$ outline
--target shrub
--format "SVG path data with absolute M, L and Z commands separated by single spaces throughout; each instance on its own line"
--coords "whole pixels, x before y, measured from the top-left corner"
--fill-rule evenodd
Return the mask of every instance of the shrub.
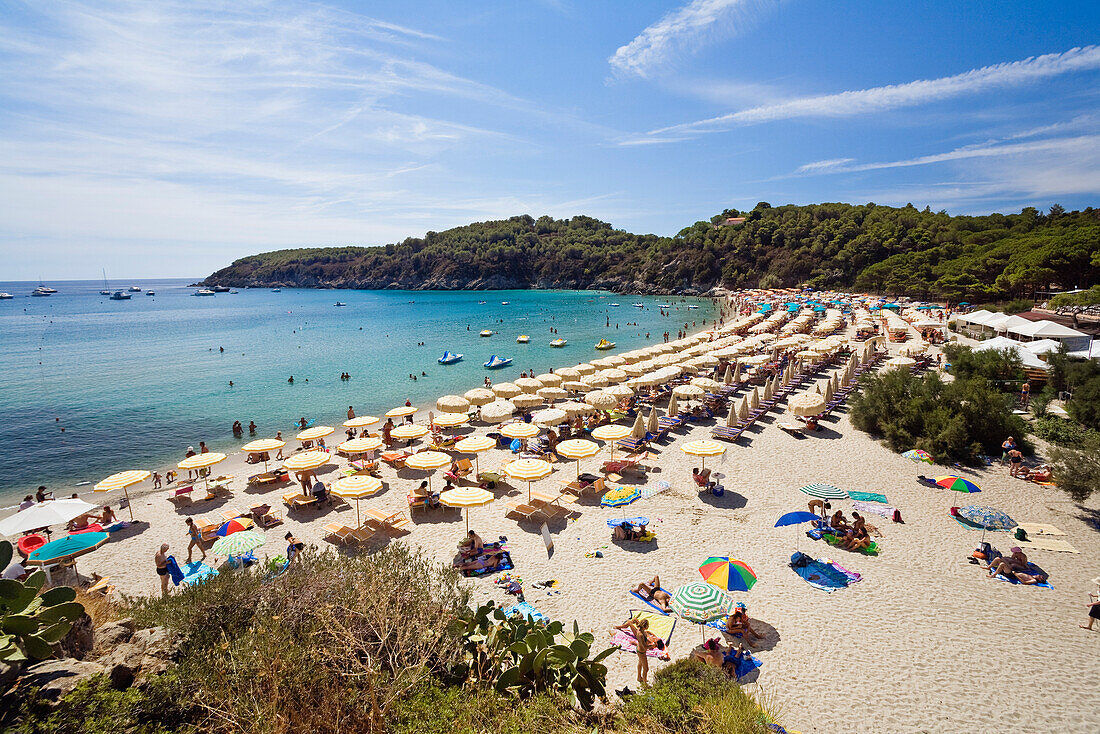
M 1096 439 L 1100 437 L 1100 432 L 1085 427 L 1073 421 L 1050 415 L 1035 419 L 1033 423 L 1033 431 L 1035 435 L 1052 444 L 1074 449 L 1078 449 L 1090 438 Z
M 1012 349 L 996 350 L 974 351 L 970 347 L 956 344 L 946 344 L 943 350 L 947 361 L 951 365 L 949 371 L 957 380 L 967 380 L 980 377 L 1001 388 L 1015 390 L 1016 386 L 1026 379 L 1019 356 Z
M 637 731 L 718 732 L 736 734 L 753 734 L 766 731 L 764 716 L 752 697 L 747 694 L 721 670 L 707 665 L 692 657 L 679 660 L 654 674 L 654 685 L 629 698 L 624 707 L 623 714 L 628 729 Z
M 1100 375 L 1091 379 L 1073 390 L 1071 399 L 1066 404 L 1067 412 L 1077 421 L 1093 429 L 1100 429 Z
M 1076 501 L 1083 501 L 1095 492 L 1100 491 L 1100 438 L 1093 434 L 1086 437 L 1077 448 L 1058 447 L 1052 448 L 1051 455 L 1054 477 L 1058 486 L 1065 491 Z

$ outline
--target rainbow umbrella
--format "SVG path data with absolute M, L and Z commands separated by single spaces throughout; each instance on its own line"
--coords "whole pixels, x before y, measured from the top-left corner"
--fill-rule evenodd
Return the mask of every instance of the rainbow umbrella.
M 247 530 L 253 527 L 253 522 L 250 518 L 239 517 L 226 522 L 217 530 L 216 535 L 224 537 L 240 531 Z
M 637 486 L 622 486 L 606 491 L 601 500 L 601 506 L 615 507 L 629 504 L 640 498 L 641 494 Z
M 919 449 L 913 449 L 903 453 L 902 456 L 916 462 L 922 462 L 930 465 L 934 463 L 933 457 L 926 451 Z
M 704 581 L 727 591 L 749 591 L 756 582 L 757 577 L 753 570 L 743 561 L 726 557 L 710 557 L 702 563 L 698 569 Z
M 934 478 L 935 483 L 940 486 L 949 490 L 967 493 L 981 492 L 981 488 L 977 485 L 969 480 L 955 475 L 946 475 L 940 476 Z

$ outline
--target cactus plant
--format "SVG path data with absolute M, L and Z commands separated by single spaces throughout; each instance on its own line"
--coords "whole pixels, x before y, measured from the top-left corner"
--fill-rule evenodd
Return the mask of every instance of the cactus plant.
M 0 660 L 16 664 L 31 660 L 45 659 L 53 654 L 53 645 L 59 642 L 68 634 L 73 624 L 84 612 L 83 605 L 74 601 L 76 592 L 70 587 L 56 587 L 41 593 L 46 578 L 43 571 L 37 570 L 24 581 L 0 578 Z M 12 559 L 12 546 L 10 542 L 0 540 L 0 568 L 6 568 Z
M 571 633 L 564 632 L 564 625 L 559 621 L 540 623 L 520 615 L 508 616 L 491 601 L 468 612 L 464 618 L 465 661 L 460 671 L 469 677 L 491 683 L 499 692 L 510 692 L 523 698 L 548 690 L 564 693 L 583 708 L 590 709 L 597 699 L 604 699 L 607 668 L 601 662 L 616 650 L 612 647 L 589 659 L 594 638 L 592 634 L 580 631 L 575 621 Z

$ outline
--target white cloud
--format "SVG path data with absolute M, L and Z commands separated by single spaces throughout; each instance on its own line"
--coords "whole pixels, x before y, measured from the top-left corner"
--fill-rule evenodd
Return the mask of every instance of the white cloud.
M 655 129 L 648 135 L 673 140 L 679 135 L 720 132 L 739 126 L 806 117 L 849 117 L 920 105 L 1004 87 L 1026 84 L 1070 73 L 1100 69 L 1100 46 L 1087 46 L 1081 48 L 983 67 L 948 77 L 799 98 L 757 106 L 712 118 Z
M 686 49 L 697 47 L 711 37 L 718 35 L 733 36 L 740 32 L 762 14 L 771 10 L 779 4 L 774 0 L 693 0 L 686 5 L 665 15 L 657 22 L 647 27 L 629 43 L 617 49 L 609 61 L 615 72 L 647 78 L 663 70 L 672 57 Z

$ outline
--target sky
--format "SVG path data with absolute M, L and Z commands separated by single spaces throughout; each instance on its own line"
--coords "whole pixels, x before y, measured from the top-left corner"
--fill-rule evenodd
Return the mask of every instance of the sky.
M 135 277 L 198 277 L 255 252 L 302 246 L 383 244 L 467 223 L 517 215 L 594 216 L 628 231 L 669 235 L 731 207 L 831 201 L 926 206 L 955 214 L 1100 205 L 1100 2 L 928 1 L 917 3 L 805 0 L 517 0 L 366 2 L 296 2 L 179 0 L 8 0 L 0 12 L 0 280 Z

